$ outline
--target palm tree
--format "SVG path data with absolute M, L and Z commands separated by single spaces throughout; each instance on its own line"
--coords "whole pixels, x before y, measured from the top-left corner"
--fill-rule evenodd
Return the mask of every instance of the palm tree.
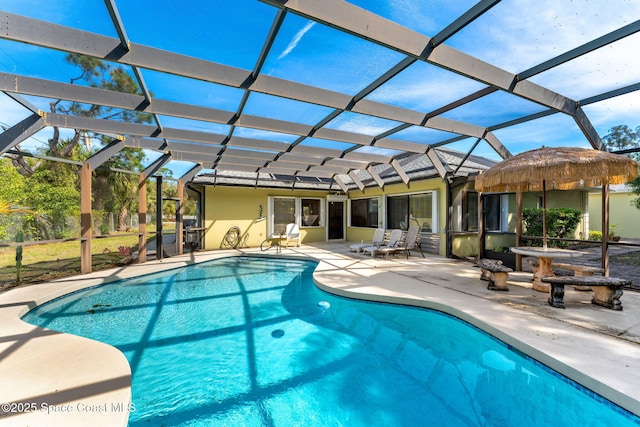
M 31 210 L 17 206 L 12 205 L 8 202 L 0 200 L 0 214 L 7 215 L 14 213 L 33 213 Z

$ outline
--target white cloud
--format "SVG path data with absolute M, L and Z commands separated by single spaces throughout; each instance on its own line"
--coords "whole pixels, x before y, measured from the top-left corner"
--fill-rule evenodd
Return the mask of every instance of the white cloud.
M 21 106 L 15 101 L 3 94 L 0 94 L 0 124 L 3 128 L 7 128 L 12 126 L 16 124 L 30 115 L 30 111 L 25 108 Z
M 399 123 L 388 120 L 381 119 L 371 116 L 344 112 L 329 123 L 327 127 L 338 130 L 357 133 L 374 136 L 392 128 L 396 126 Z
M 282 59 L 288 55 L 293 49 L 295 49 L 298 44 L 302 38 L 315 24 L 315 22 L 309 21 L 302 29 L 298 31 L 289 44 L 285 49 L 278 57 L 278 59 Z
M 640 16 L 640 2 L 631 0 L 573 0 L 569 2 L 559 2 L 555 0 L 519 0 L 500 3 L 450 39 L 446 44 L 511 72 L 518 73 L 636 21 Z M 584 99 L 604 92 L 636 83 L 640 64 L 640 56 L 635 54 L 640 39 L 640 35 L 636 34 L 533 77 L 532 81 L 560 94 L 576 100 Z M 561 125 L 552 121 L 536 120 L 528 127 L 519 126 L 500 131 L 510 145 L 510 150 L 515 145 L 562 143 L 567 145 L 588 143 L 569 118 L 564 117 Z M 640 95 L 630 94 L 594 104 L 586 105 L 584 109 L 599 134 L 604 136 L 610 127 L 620 124 L 626 124 L 633 128 L 640 125 Z M 444 99 L 437 92 L 438 86 L 433 86 L 414 78 L 415 88 L 408 85 L 401 91 L 389 91 L 388 97 L 400 96 L 408 100 L 413 98 L 429 100 Z M 552 125 L 556 132 L 541 132 L 546 127 Z M 448 92 L 452 90 L 451 85 L 444 86 Z M 564 126 L 572 130 L 568 134 Z
M 631 93 L 607 100 L 594 104 L 583 106 L 584 111 L 591 120 L 599 135 L 604 136 L 613 127 L 617 125 L 626 125 L 634 129 L 640 125 L 640 92 L 635 92 Z
M 553 0 L 520 0 L 516 2 L 501 2 L 458 34 L 450 41 L 466 52 L 490 62 L 506 70 L 516 73 L 570 50 L 636 20 L 640 13 L 640 2 L 626 0 L 575 0 L 568 2 Z

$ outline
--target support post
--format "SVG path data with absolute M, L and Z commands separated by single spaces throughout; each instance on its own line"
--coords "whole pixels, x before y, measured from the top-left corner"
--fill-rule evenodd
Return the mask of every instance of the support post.
M 84 162 L 81 167 L 80 176 L 80 190 L 81 218 L 80 220 L 81 230 L 80 257 L 81 261 L 81 274 L 91 273 L 92 269 L 91 241 L 92 237 L 92 224 L 91 209 L 92 205 L 91 200 L 92 192 L 91 171 L 89 162 Z
M 147 232 L 146 227 L 147 217 L 146 194 L 147 196 L 146 187 L 146 172 L 141 172 L 139 176 L 138 185 L 138 223 L 139 229 L 138 233 L 139 237 L 138 242 L 138 250 L 139 252 L 138 263 L 146 263 L 147 247 L 146 243 L 147 241 Z
M 163 213 L 162 209 L 163 207 L 162 176 L 156 176 L 156 243 L 156 260 L 161 260 L 163 257 Z
M 447 214 L 446 217 L 446 243 L 445 256 L 449 259 L 452 255 L 452 243 L 453 237 L 451 233 L 452 228 L 453 216 L 452 193 L 451 184 L 449 179 L 445 179 L 446 197 Z
M 176 236 L 177 254 L 182 255 L 183 253 L 183 224 L 184 190 L 184 183 L 180 178 L 177 182 L 177 197 L 178 199 L 176 208 Z
M 609 187 L 608 180 L 603 180 L 602 185 L 602 268 L 604 277 L 609 276 Z
M 484 252 L 484 212 L 482 192 L 478 192 L 478 245 L 477 262 L 481 259 Z
M 517 213 L 516 224 L 516 247 L 521 246 L 522 227 L 523 223 L 522 208 L 522 192 L 518 191 L 516 194 L 516 209 Z M 522 254 L 516 254 L 516 271 L 522 271 Z

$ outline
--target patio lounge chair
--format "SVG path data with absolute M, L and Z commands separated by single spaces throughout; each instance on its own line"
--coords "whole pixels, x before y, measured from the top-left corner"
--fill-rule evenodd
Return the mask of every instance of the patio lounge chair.
M 386 244 L 380 245 L 374 245 L 362 248 L 362 252 L 366 253 L 370 252 L 372 257 L 375 257 L 382 249 L 382 251 L 386 250 L 390 248 L 398 248 L 400 244 L 402 237 L 403 232 L 399 229 L 392 230 L 390 235 L 389 240 Z
M 361 243 L 355 244 L 350 245 L 349 251 L 358 253 L 364 248 L 377 245 L 382 245 L 384 242 L 385 229 L 381 228 L 377 228 L 374 233 L 373 237 L 370 242 L 365 242 L 365 240 L 362 240 Z
M 286 247 L 289 247 L 289 242 L 293 242 L 297 243 L 298 248 L 300 245 L 300 233 L 299 226 L 294 223 L 290 223 L 286 225 L 285 233 L 286 239 Z
M 420 229 L 420 226 L 411 226 L 408 230 L 405 237 L 403 242 L 396 247 L 387 247 L 381 248 L 377 251 L 377 255 L 384 255 L 387 260 L 388 255 L 397 253 L 398 252 L 404 252 L 408 259 L 410 254 L 410 250 L 415 248 L 417 244 L 417 240 Z
M 420 226 L 411 226 L 408 230 L 404 242 L 404 244 L 397 248 L 393 253 L 403 251 L 406 255 L 407 259 L 409 259 L 410 253 L 411 250 L 417 248 L 415 247 L 419 245 L 418 240 L 420 230 Z M 420 249 L 423 257 L 424 256 L 420 247 Z

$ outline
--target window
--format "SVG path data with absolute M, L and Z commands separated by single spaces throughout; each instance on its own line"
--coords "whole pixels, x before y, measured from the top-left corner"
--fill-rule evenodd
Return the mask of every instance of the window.
M 295 198 L 285 198 L 273 197 L 273 226 L 272 233 L 284 233 L 286 229 L 287 224 L 295 222 Z
M 287 224 L 291 223 L 295 223 L 302 227 L 320 227 L 324 226 L 323 216 L 324 214 L 323 199 L 319 198 L 279 197 L 269 197 L 269 215 L 270 221 L 268 227 L 268 233 L 284 233 Z
M 320 226 L 321 212 L 321 207 L 322 203 L 321 199 L 307 199 L 303 198 L 301 201 L 301 226 L 305 227 Z
M 484 196 L 484 214 L 485 230 L 490 231 L 500 231 L 505 232 L 509 231 L 509 195 L 505 194 L 494 194 Z
M 367 198 L 365 199 L 357 199 L 351 200 L 351 208 L 350 225 L 354 227 L 363 227 L 378 228 L 378 219 L 379 203 L 378 198 Z
M 484 200 L 485 214 L 485 229 L 489 231 L 500 231 L 500 195 L 487 195 Z
M 419 225 L 421 232 L 431 233 L 437 230 L 437 201 L 436 192 L 398 196 L 391 196 L 387 198 L 387 228 L 398 228 L 406 231 L 410 225 Z
M 478 232 L 478 193 L 474 189 L 474 183 L 465 181 L 461 182 L 451 184 L 451 230 L 457 232 Z
M 474 191 L 465 192 L 463 203 L 463 231 L 478 231 L 478 193 Z

